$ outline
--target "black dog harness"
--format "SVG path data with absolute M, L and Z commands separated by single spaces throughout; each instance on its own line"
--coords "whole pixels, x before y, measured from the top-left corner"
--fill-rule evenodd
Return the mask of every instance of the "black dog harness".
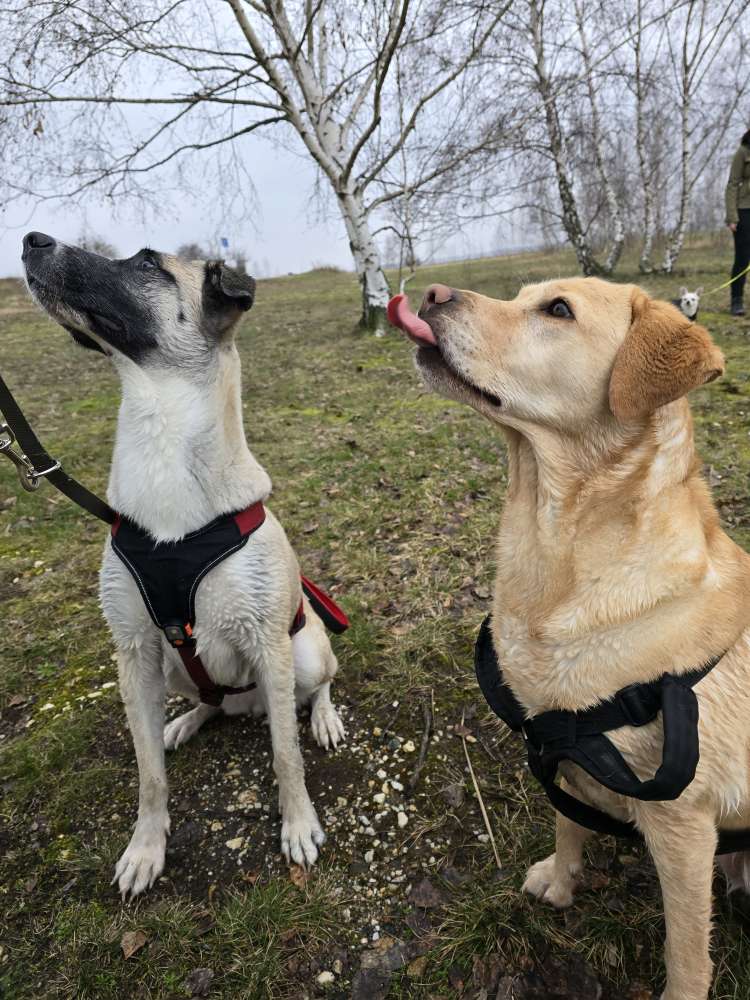
M 0 453 L 15 463 L 23 489 L 34 491 L 44 477 L 79 506 L 111 526 L 111 547 L 133 576 L 152 620 L 178 652 L 189 675 L 197 688 L 202 702 L 218 707 L 226 695 L 238 694 L 254 689 L 256 682 L 237 688 L 214 684 L 197 654 L 193 630 L 195 622 L 195 596 L 199 583 L 212 568 L 245 545 L 250 537 L 265 521 L 265 508 L 260 501 L 237 513 L 223 515 L 177 542 L 158 543 L 134 523 L 121 515 L 67 474 L 42 446 L 6 384 L 0 376 L 0 408 L 7 422 L 0 422 Z M 311 605 L 330 631 L 340 634 L 349 627 L 348 616 L 326 595 L 302 575 L 301 586 Z M 306 625 L 302 599 L 288 632 L 293 635 Z M 16 440 L 24 451 L 13 450 Z
M 601 833 L 632 837 L 641 835 L 634 824 L 617 820 L 568 793 L 555 782 L 560 763 L 565 760 L 575 763 L 601 784 L 616 793 L 644 801 L 675 800 L 693 780 L 699 759 L 698 700 L 693 689 L 723 658 L 723 652 L 703 666 L 680 675 L 665 674 L 657 681 L 630 685 L 618 691 L 607 701 L 578 712 L 553 710 L 528 718 L 502 674 L 495 650 L 488 616 L 483 623 L 475 647 L 475 669 L 480 688 L 489 706 L 504 723 L 524 737 L 530 771 L 539 782 L 556 810 L 579 825 Z M 661 711 L 664 732 L 663 759 L 653 778 L 641 781 L 605 733 L 627 726 L 639 727 L 654 721 Z M 750 831 L 727 831 L 720 834 L 717 855 L 750 848 Z

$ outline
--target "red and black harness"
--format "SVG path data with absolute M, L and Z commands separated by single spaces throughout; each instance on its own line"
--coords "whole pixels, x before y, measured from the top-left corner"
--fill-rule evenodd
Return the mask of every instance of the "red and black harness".
M 179 654 L 187 672 L 198 689 L 201 702 L 219 706 L 225 696 L 243 693 L 256 687 L 255 682 L 238 688 L 212 682 L 197 652 L 193 631 L 195 623 L 195 599 L 199 584 L 212 569 L 246 544 L 251 536 L 265 521 L 266 512 L 262 502 L 257 502 L 242 511 L 221 516 L 177 541 L 157 543 L 148 533 L 129 520 L 118 515 L 112 526 L 111 548 L 128 569 L 136 583 L 152 620 Z M 331 631 L 339 634 L 348 628 L 348 619 L 335 603 L 303 576 L 302 588 L 316 612 Z M 292 636 L 305 626 L 304 604 L 301 599 L 288 633 Z
M 266 514 L 263 503 L 259 501 L 238 512 L 225 514 L 175 542 L 157 542 L 145 531 L 115 511 L 104 501 L 68 475 L 46 451 L 27 421 L 5 382 L 0 376 L 0 408 L 6 422 L 0 422 L 0 453 L 15 463 L 23 489 L 35 491 L 44 477 L 76 504 L 111 526 L 111 547 L 133 576 L 152 620 L 179 653 L 188 674 L 198 689 L 201 701 L 218 706 L 225 696 L 246 692 L 256 687 L 255 683 L 236 688 L 216 684 L 212 681 L 196 651 L 193 629 L 195 624 L 195 598 L 198 585 L 210 570 L 245 545 L 250 537 L 264 523 Z M 303 576 L 301 586 L 311 605 L 330 631 L 340 634 L 350 626 L 347 616 L 329 597 Z M 288 632 L 293 635 L 305 626 L 304 604 L 301 600 Z M 22 450 L 19 454 L 14 447 L 16 440 Z
M 554 808 L 578 825 L 601 833 L 629 837 L 641 836 L 635 825 L 617 820 L 568 793 L 555 782 L 560 763 L 567 760 L 575 763 L 605 787 L 619 794 L 644 801 L 676 800 L 694 779 L 700 755 L 698 726 L 699 708 L 694 686 L 716 667 L 723 657 L 721 653 L 702 666 L 678 675 L 666 673 L 656 681 L 630 685 L 618 691 L 609 699 L 582 711 L 552 710 L 529 718 L 504 679 L 491 635 L 491 615 L 483 622 L 475 647 L 475 671 L 480 688 L 490 708 L 510 729 L 523 735 L 530 771 L 539 782 Z M 641 781 L 605 733 L 627 726 L 639 727 L 655 721 L 660 712 L 662 717 L 664 737 L 662 762 L 652 778 Z M 750 849 L 750 830 L 720 831 L 716 854 L 725 854 Z

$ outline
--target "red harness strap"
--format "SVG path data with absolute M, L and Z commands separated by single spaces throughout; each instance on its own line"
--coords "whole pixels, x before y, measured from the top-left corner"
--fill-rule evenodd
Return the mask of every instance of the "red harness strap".
M 192 636 L 192 628 L 187 624 L 185 630 L 189 639 L 174 641 L 173 646 L 180 655 L 183 664 L 189 676 L 198 689 L 200 701 L 213 706 L 220 706 L 226 695 L 235 695 L 247 692 L 257 687 L 256 681 L 242 687 L 234 687 L 216 684 L 210 677 L 200 657 L 195 653 L 196 643 Z M 301 601 L 289 631 L 290 636 L 293 636 L 305 626 L 305 618 L 303 602 Z
M 195 652 L 196 645 L 194 639 L 175 647 L 180 655 L 183 664 L 189 676 L 198 689 L 200 701 L 216 707 L 220 706 L 225 696 L 238 694 L 247 692 L 256 688 L 258 684 L 254 682 L 241 687 L 231 687 L 217 684 L 210 678 L 200 658 Z

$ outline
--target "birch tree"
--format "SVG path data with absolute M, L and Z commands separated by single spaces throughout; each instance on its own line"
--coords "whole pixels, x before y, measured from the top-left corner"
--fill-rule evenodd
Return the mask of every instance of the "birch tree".
M 494 52 L 500 86 L 514 88 L 526 101 L 529 116 L 516 132 L 515 147 L 546 214 L 545 231 L 551 215 L 574 250 L 584 274 L 610 274 L 615 270 L 628 234 L 640 242 L 640 270 L 672 272 L 694 217 L 695 199 L 708 170 L 711 174 L 724 148 L 734 142 L 727 136 L 750 95 L 747 58 L 750 6 L 747 0 L 638 0 L 624 5 L 617 0 L 518 0 L 508 20 L 515 40 L 511 50 Z M 540 177 L 540 164 L 547 164 L 546 177 Z
M 593 5 L 577 0 L 571 6 L 552 0 L 525 0 L 514 6 L 512 27 L 516 40 L 511 52 L 500 57 L 501 72 L 511 75 L 528 96 L 529 114 L 526 122 L 516 130 L 516 148 L 529 159 L 545 159 L 551 168 L 550 180 L 557 189 L 560 224 L 575 252 L 583 274 L 610 274 L 617 265 L 625 239 L 625 226 L 616 191 L 609 174 L 610 153 L 607 147 L 607 130 L 603 127 L 599 104 L 601 98 L 600 81 L 590 39 L 591 23 L 598 11 Z M 607 212 L 598 207 L 589 219 L 583 213 L 582 187 L 590 184 L 594 175 L 597 188 L 605 191 Z M 590 235 L 593 222 L 610 233 L 610 247 L 602 259 L 597 253 Z M 585 145 L 586 155 L 591 162 L 583 163 L 572 154 L 577 132 L 579 146 Z M 586 142 L 582 144 L 580 122 L 586 121 Z
M 93 191 L 112 199 L 132 198 L 160 200 L 159 185 L 187 184 L 193 159 L 202 153 L 212 165 L 199 184 L 221 190 L 235 212 L 248 204 L 252 174 L 250 135 L 258 130 L 311 157 L 343 221 L 362 290 L 362 323 L 373 330 L 382 324 L 389 292 L 374 231 L 378 213 L 407 192 L 394 166 L 405 156 L 411 161 L 407 190 L 412 196 L 460 170 L 486 148 L 487 133 L 471 110 L 481 90 L 481 64 L 486 44 L 500 25 L 507 6 L 494 0 L 367 0 L 357 4 L 342 0 L 139 0 L 123 5 L 110 0 L 8 0 L 0 13 L 0 111 L 3 128 L 17 152 L 0 183 L 6 200 L 21 196 L 79 198 Z M 398 59 L 408 69 L 407 106 L 394 113 L 394 68 Z
M 658 67 L 662 56 L 665 26 L 662 20 L 651 29 L 649 40 L 645 39 L 644 20 L 644 0 L 635 0 L 635 9 L 627 24 L 629 48 L 623 67 L 622 77 L 632 97 L 635 121 L 634 135 L 642 209 L 641 214 L 641 244 L 639 256 L 639 270 L 644 274 L 653 270 L 652 259 L 656 229 L 656 198 L 660 157 L 656 121 L 661 118 L 659 102 L 653 99 L 657 89 Z
M 748 92 L 749 77 L 745 51 L 744 18 L 748 16 L 748 3 L 743 0 L 687 0 L 686 4 L 665 11 L 665 35 L 668 58 L 667 64 L 679 120 L 677 186 L 673 221 L 664 249 L 661 270 L 671 272 L 682 249 L 688 224 L 692 196 L 707 166 L 714 161 L 722 145 L 726 144 L 728 127 Z M 720 98 L 709 105 L 699 99 L 710 88 Z

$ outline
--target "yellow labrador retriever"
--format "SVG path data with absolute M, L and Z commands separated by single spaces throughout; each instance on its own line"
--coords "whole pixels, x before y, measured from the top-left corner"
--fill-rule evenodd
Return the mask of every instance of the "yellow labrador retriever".
M 510 479 L 498 539 L 491 637 L 506 680 L 528 718 L 553 709 L 578 711 L 600 703 L 630 684 L 686 673 L 724 653 L 717 666 L 695 686 L 699 709 L 700 758 L 694 779 L 675 801 L 640 801 L 612 793 L 572 763 L 563 764 L 564 785 L 579 798 L 616 818 L 634 823 L 646 839 L 660 877 L 665 911 L 667 984 L 663 1000 L 706 1000 L 713 975 L 709 951 L 712 876 L 718 832 L 750 828 L 750 557 L 724 533 L 700 468 L 686 393 L 723 373 L 723 357 L 706 330 L 634 286 L 577 278 L 525 286 L 514 300 L 502 301 L 440 285 L 429 287 L 418 317 L 400 300 L 390 315 L 419 345 L 415 363 L 429 388 L 470 405 L 503 430 L 508 443 Z M 556 853 L 530 868 L 523 890 L 558 907 L 570 906 L 588 831 L 557 814 Z M 662 759 L 662 715 L 648 726 L 619 728 L 608 735 L 640 780 L 652 776 Z M 720 858 L 732 888 L 750 889 L 750 851 Z

